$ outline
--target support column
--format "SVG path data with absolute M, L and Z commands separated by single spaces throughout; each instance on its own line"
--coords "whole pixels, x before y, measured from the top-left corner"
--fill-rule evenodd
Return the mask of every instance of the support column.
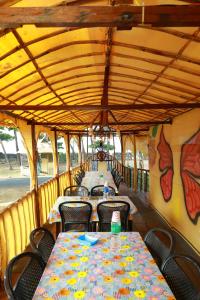
M 36 139 L 35 125 L 33 122 L 31 125 L 32 149 L 32 165 L 33 169 L 32 176 L 32 186 L 34 190 L 35 194 L 35 203 L 36 221 L 36 227 L 39 227 L 40 225 L 40 209 L 39 205 L 38 188 L 38 175 L 37 171 L 38 159 L 38 155 Z
M 113 140 L 114 152 L 114 159 L 115 157 L 115 145 L 114 132 L 113 135 Z
M 133 184 L 133 188 L 134 192 L 137 192 L 137 165 L 136 150 L 137 152 L 136 143 L 136 138 L 134 134 L 133 138 L 134 154 L 134 175 Z
M 69 171 L 70 169 L 70 146 L 69 135 L 67 132 L 66 137 L 66 170 Z
M 87 160 L 88 158 L 88 129 L 87 131 Z
M 81 144 L 81 137 L 82 136 L 78 135 L 78 161 L 79 165 L 82 165 L 82 159 Z
M 60 195 L 60 191 L 59 180 L 59 165 L 58 152 L 57 137 L 57 132 L 55 129 L 54 134 L 54 141 L 55 157 L 54 167 L 55 169 L 55 176 L 57 180 L 57 184 L 58 190 L 57 192 L 59 198 Z
M 67 141 L 66 146 L 66 154 L 67 166 L 67 170 L 69 173 L 69 177 L 70 185 L 71 187 L 71 180 L 70 165 L 70 138 L 69 133 L 67 133 L 66 138 L 66 143 Z
M 123 166 L 124 164 L 124 147 L 123 140 L 123 136 L 122 134 L 120 139 L 121 143 L 121 160 Z

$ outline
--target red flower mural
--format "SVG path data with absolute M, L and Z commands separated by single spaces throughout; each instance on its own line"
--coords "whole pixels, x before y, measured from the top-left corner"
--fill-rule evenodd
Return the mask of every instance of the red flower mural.
M 181 154 L 181 164 L 180 168 L 182 181 L 183 185 L 185 201 L 186 209 L 189 217 L 194 224 L 196 224 L 199 216 L 200 216 L 200 185 L 197 181 L 200 177 L 200 128 L 191 138 L 182 145 Z
M 163 132 L 163 128 L 162 128 L 160 136 L 160 141 L 157 148 L 160 155 L 159 164 L 159 168 L 162 173 L 161 177 L 160 178 L 160 183 L 162 192 L 164 199 L 166 202 L 170 200 L 172 193 L 172 184 L 174 171 L 173 168 L 173 159 L 172 152 L 171 148 L 169 144 L 166 140 Z

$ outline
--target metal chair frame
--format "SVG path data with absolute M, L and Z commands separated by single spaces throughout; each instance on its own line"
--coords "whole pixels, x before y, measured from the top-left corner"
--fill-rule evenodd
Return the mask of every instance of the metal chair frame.
M 98 185 L 94 186 L 91 190 L 91 196 L 103 196 L 103 191 L 104 185 Z M 115 190 L 112 186 L 108 186 L 109 190 L 109 192 L 113 197 L 115 194 Z M 99 194 L 97 191 L 95 194 L 95 189 L 96 189 L 100 188 L 98 189 L 102 188 L 102 192 L 100 189 Z
M 151 253 L 155 259 L 159 267 L 162 269 L 162 266 L 166 259 L 173 253 L 174 249 L 174 239 L 170 232 L 164 229 L 155 227 L 149 230 L 146 234 L 144 238 L 144 241 Z M 169 247 L 168 247 L 156 236 L 155 232 L 160 233 L 168 239 L 169 243 Z
M 74 192 L 70 190 L 74 188 L 80 189 L 80 188 L 84 190 L 86 190 L 84 191 L 88 193 L 87 194 L 86 196 L 90 195 L 89 194 L 89 189 L 88 191 L 87 187 L 79 185 L 75 185 L 71 186 L 67 186 L 69 187 L 65 188 L 64 193 L 65 196 L 81 196 L 77 194 L 77 195 L 73 193 Z M 70 195 L 66 195 L 66 193 L 69 189 L 70 191 Z
M 65 201 L 59 205 L 59 211 L 61 216 L 62 224 L 62 232 L 67 231 L 66 228 L 68 224 L 68 226 L 73 225 L 83 225 L 85 226 L 87 230 L 85 231 L 90 231 L 90 227 L 91 227 L 90 221 L 92 213 L 92 206 L 89 202 L 83 201 Z M 84 204 L 88 206 L 88 208 L 89 208 L 87 221 L 84 221 L 80 219 L 80 221 L 76 221 L 78 220 L 67 222 L 67 220 L 65 218 L 64 211 L 63 213 L 62 207 L 67 205 L 68 204 Z M 74 208 L 74 210 L 78 208 L 78 207 L 72 207 L 68 206 L 73 209 Z
M 120 210 L 120 205 L 119 207 L 109 206 L 107 205 L 110 204 L 122 204 L 121 206 L 124 205 L 127 207 L 127 212 L 125 214 L 124 220 L 121 220 L 122 229 L 123 231 L 127 231 L 128 227 L 128 218 L 130 210 L 130 205 L 129 203 L 124 201 L 117 200 L 115 201 L 106 201 L 102 202 L 97 205 L 97 210 L 99 221 L 99 231 L 102 231 L 103 227 L 103 225 L 107 225 L 111 224 L 112 212 L 114 211 L 118 211 Z M 101 206 L 108 206 L 108 208 L 111 208 L 110 222 L 103 222 L 103 218 L 101 212 Z
M 31 247 L 35 253 L 36 253 L 41 256 L 43 260 L 47 263 L 49 257 L 54 246 L 55 242 L 54 238 L 51 232 L 45 228 L 41 227 L 40 227 L 38 228 L 37 228 L 30 233 L 30 241 Z M 39 240 L 37 242 L 37 235 L 38 235 L 41 234 L 41 236 Z
M 163 265 L 162 270 L 162 272 L 166 280 L 175 296 L 177 300 L 200 300 L 200 288 L 195 287 L 192 281 L 189 277 L 190 276 L 186 275 L 183 269 L 180 265 L 180 261 L 178 264 L 178 260 L 181 260 L 186 263 L 190 263 L 192 267 L 196 270 L 199 275 L 199 279 L 200 277 L 200 264 L 193 258 L 192 257 L 179 254 L 175 254 L 167 258 Z
M 6 269 L 4 277 L 4 282 L 5 290 L 9 300 L 31 300 L 37 287 L 43 272 L 46 265 L 45 263 L 40 256 L 35 253 L 29 252 L 24 252 L 14 257 L 9 263 Z M 13 270 L 16 266 L 16 265 L 20 263 L 20 260 L 26 258 L 30 258 L 29 262 L 26 265 L 20 275 L 15 284 L 13 286 L 12 280 Z M 41 267 L 41 274 L 37 273 L 39 272 L 34 272 L 31 268 L 33 262 L 35 262 L 37 266 L 40 270 Z M 27 278 L 30 273 L 32 276 L 31 278 Z M 32 287 L 32 291 L 31 289 L 30 287 Z

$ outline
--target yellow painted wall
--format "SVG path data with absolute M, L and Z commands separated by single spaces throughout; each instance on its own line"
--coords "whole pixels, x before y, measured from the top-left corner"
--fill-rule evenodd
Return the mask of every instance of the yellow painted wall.
M 200 126 L 200 109 L 194 109 L 175 118 L 172 125 L 163 125 L 164 136 L 166 140 L 170 145 L 173 153 L 174 171 L 172 195 L 171 199 L 166 203 L 163 197 L 160 185 L 160 179 L 161 173 L 159 169 L 159 159 L 160 157 L 157 148 L 160 138 L 160 134 L 162 126 L 159 126 L 155 139 L 152 136 L 153 129 L 151 127 L 149 144 L 155 146 L 156 152 L 150 151 L 151 158 L 155 156 L 155 163 L 150 165 L 150 202 L 168 222 L 173 227 L 181 233 L 184 238 L 188 240 L 200 254 L 200 216 L 196 225 L 192 223 L 187 214 L 185 204 L 183 188 L 180 173 L 180 164 L 181 146 L 199 130 Z

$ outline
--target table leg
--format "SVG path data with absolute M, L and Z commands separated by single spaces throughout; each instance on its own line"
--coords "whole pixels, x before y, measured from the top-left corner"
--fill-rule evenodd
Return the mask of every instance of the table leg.
M 60 222 L 56 222 L 56 239 L 58 235 L 61 231 L 61 223 Z

